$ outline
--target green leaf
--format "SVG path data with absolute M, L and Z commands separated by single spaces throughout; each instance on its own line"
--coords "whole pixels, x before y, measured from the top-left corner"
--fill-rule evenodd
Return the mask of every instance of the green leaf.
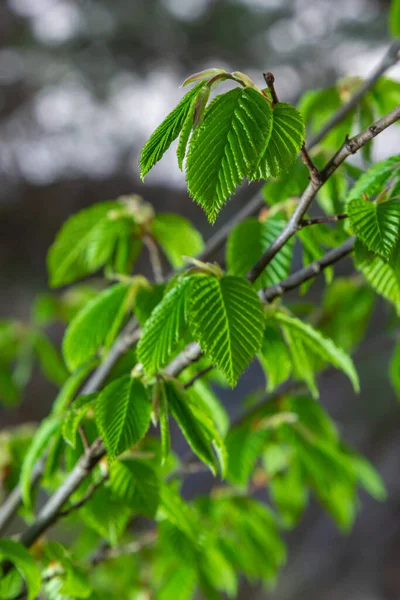
M 351 224 L 356 234 L 368 249 L 388 259 L 392 253 L 400 236 L 400 201 L 396 200 L 389 201 L 376 205 L 372 202 L 368 202 L 362 199 L 352 200 L 348 205 L 348 212 Z
M 278 323 L 282 328 L 289 345 L 293 358 L 295 358 L 295 366 L 299 378 L 305 379 L 314 395 L 317 395 L 317 390 L 313 381 L 313 376 L 307 375 L 307 379 L 303 376 L 307 373 L 307 366 L 313 367 L 308 358 L 313 355 L 318 357 L 325 362 L 327 361 L 337 368 L 343 371 L 349 378 L 353 385 L 355 391 L 359 391 L 359 383 L 357 374 L 351 357 L 342 349 L 335 345 L 333 341 L 325 337 L 309 324 L 288 315 L 280 311 L 275 311 L 272 316 L 273 320 Z
M 296 462 L 287 469 L 287 470 L 277 474 L 271 480 L 269 484 L 269 488 L 272 500 L 282 515 L 285 525 L 291 527 L 296 524 L 306 508 L 308 497 L 308 493 L 299 464 Z
M 334 282 L 327 288 L 323 300 L 321 318 L 319 324 L 320 330 L 328 337 L 332 338 L 335 343 L 347 351 L 351 351 L 361 340 L 368 325 L 376 299 L 375 295 L 371 289 L 363 280 L 359 280 L 353 277 L 346 278 L 335 278 Z
M 205 464 L 209 466 L 214 475 L 216 474 L 216 460 L 212 448 L 212 444 L 219 441 L 220 437 L 207 413 L 201 411 L 201 407 L 194 405 L 189 396 L 177 382 L 170 381 L 165 383 L 165 391 L 170 412 L 177 422 L 182 432 L 193 451 Z M 224 469 L 224 464 L 222 463 L 220 468 Z
M 257 262 L 287 224 L 283 221 L 268 219 L 262 222 L 255 218 L 249 218 L 235 226 L 228 238 L 226 256 L 227 265 L 230 273 L 239 276 L 245 276 Z M 275 256 L 255 283 L 255 289 L 261 289 L 278 283 L 289 275 L 291 267 L 293 254 L 294 238 L 292 238 Z
M 305 126 L 301 115 L 294 107 L 287 103 L 280 102 L 275 105 L 272 112 L 272 132 L 259 158 L 255 168 L 250 177 L 251 180 L 260 179 L 267 179 L 270 177 L 276 177 L 281 173 L 290 169 L 294 163 L 305 139 Z
M 189 318 L 192 334 L 206 355 L 226 376 L 233 387 L 241 374 L 249 364 L 260 347 L 264 328 L 263 311 L 262 304 L 255 291 L 247 280 L 232 276 L 226 276 L 220 279 L 209 276 L 200 276 L 193 279 L 189 305 Z
M 215 394 L 210 384 L 203 377 L 193 382 L 195 383 L 186 390 L 194 403 L 205 404 L 211 414 L 216 425 L 221 435 L 224 437 L 229 429 L 229 417 L 219 398 Z M 191 376 L 198 372 L 193 370 Z M 184 371 L 187 372 L 188 368 Z
M 275 324 L 267 322 L 264 333 L 261 349 L 259 356 L 261 364 L 267 375 L 267 391 L 271 391 L 290 376 L 292 369 L 292 364 L 290 355 L 288 349 L 278 328 Z
M 133 446 L 144 437 L 150 425 L 151 405 L 145 388 L 139 380 L 127 375 L 111 382 L 99 395 L 96 407 L 96 421 L 111 460 L 129 448 Z
M 159 504 L 160 486 L 157 476 L 154 470 L 142 461 L 136 460 L 125 460 L 121 461 L 116 461 L 111 465 L 110 472 L 110 481 L 111 489 L 114 495 L 129 505 L 131 513 L 144 515 L 150 518 L 154 518 Z
M 206 111 L 203 122 L 193 134 L 187 160 L 187 179 L 189 192 L 193 199 L 204 208 L 210 222 L 214 222 L 221 208 L 243 179 L 253 172 L 259 157 L 270 135 L 272 122 L 270 104 L 260 93 L 251 88 L 241 89 L 237 88 L 215 98 Z
M 41 574 L 33 558 L 25 547 L 21 544 L 8 539 L 0 539 L 0 554 L 2 558 L 13 563 L 25 580 L 28 589 L 27 600 L 34 600 L 38 595 L 41 589 Z
M 79 509 L 79 515 L 86 524 L 113 545 L 117 543 L 123 533 L 132 514 L 131 508 L 122 501 L 114 496 L 109 488 L 103 486 L 96 490 L 95 494 Z
M 74 402 L 65 415 L 62 425 L 62 436 L 67 443 L 74 448 L 76 447 L 76 441 L 77 429 L 89 410 L 95 408 L 95 403 L 98 397 L 98 393 L 96 392 L 87 395 L 79 396 Z
M 48 380 L 58 385 L 64 384 L 68 376 L 68 372 L 60 356 L 58 351 L 45 334 L 40 331 L 35 331 L 33 334 L 33 342 L 35 351 L 38 358 L 40 367 L 42 372 Z
M 3 406 L 15 406 L 18 402 L 20 398 L 20 391 L 14 380 L 12 371 L 7 365 L 3 366 L 1 364 L 0 369 L 0 400 Z
M 380 475 L 366 458 L 352 451 L 348 451 L 349 456 L 358 482 L 375 500 L 382 501 L 387 500 L 387 492 L 383 481 Z
M 164 385 L 159 385 L 158 388 L 159 399 L 158 397 L 159 405 L 159 421 L 160 425 L 161 445 L 161 464 L 164 464 L 170 452 L 171 443 L 171 439 L 169 427 L 168 410 L 168 399 L 167 399 Z
M 63 413 L 85 381 L 90 374 L 98 364 L 98 359 L 93 359 L 93 360 L 82 366 L 68 378 L 55 399 L 52 410 L 52 414 L 58 414 Z
M 397 343 L 391 358 L 389 368 L 389 375 L 392 386 L 396 393 L 398 400 L 400 400 L 400 343 Z
M 400 0 L 391 0 L 391 3 L 389 15 L 389 29 L 392 37 L 397 38 L 395 37 L 400 37 Z
M 264 446 L 269 434 L 267 430 L 257 430 L 247 425 L 241 425 L 231 429 L 226 439 L 226 446 L 229 459 L 228 461 L 227 478 L 231 481 L 240 485 L 246 486 L 253 471 L 257 459 L 262 452 Z
M 145 324 L 138 346 L 138 357 L 148 374 L 153 374 L 166 364 L 171 357 L 179 342 L 186 323 L 186 309 L 188 289 L 191 281 L 188 277 L 183 277 L 178 282 L 164 297 L 162 301 L 158 304 Z
M 141 327 L 143 327 L 153 311 L 163 298 L 166 286 L 163 284 L 154 284 L 150 287 L 139 287 L 136 298 L 134 309 L 134 313 L 138 320 Z
M 397 174 L 400 168 L 400 155 L 396 155 L 385 160 L 374 164 L 369 170 L 362 174 L 350 191 L 347 197 L 347 204 L 354 200 L 362 199 L 364 194 L 369 198 L 385 189 L 386 182 L 388 181 Z
M 109 348 L 131 307 L 132 299 L 132 288 L 124 284 L 116 284 L 100 293 L 97 297 L 87 303 L 71 322 L 66 331 L 63 341 L 63 352 L 66 363 L 72 372 L 94 356 L 104 345 L 105 349 Z
M 183 170 L 183 163 L 186 153 L 187 146 L 192 129 L 195 129 L 202 121 L 204 117 L 204 111 L 210 95 L 210 86 L 204 86 L 199 91 L 193 99 L 189 110 L 186 116 L 179 139 L 177 151 L 178 164 L 180 169 Z
M 369 251 L 361 242 L 357 240 L 355 246 L 354 260 L 356 268 L 363 274 L 365 278 L 376 292 L 391 302 L 395 307 L 398 314 L 400 314 L 400 285 L 395 266 L 385 261 L 380 257 Z
M 188 219 L 176 214 L 162 213 L 158 213 L 153 220 L 151 226 L 151 232 L 165 253 L 170 263 L 174 269 L 180 269 L 186 262 L 183 257 L 195 257 L 204 249 L 204 242 L 201 235 Z
M 36 432 L 25 456 L 21 471 L 20 481 L 22 497 L 25 505 L 29 508 L 31 508 L 31 480 L 34 467 L 37 461 L 43 454 L 52 438 L 59 430 L 61 426 L 61 417 L 49 417 L 42 422 Z
M 143 181 L 145 176 L 151 169 L 162 157 L 171 144 L 178 136 L 185 122 L 186 117 L 191 108 L 193 99 L 196 97 L 201 88 L 206 84 L 203 80 L 190 90 L 182 99 L 176 107 L 164 120 L 151 136 L 144 146 L 141 153 L 140 160 L 140 165 L 141 171 L 140 175 Z
M 112 215 L 122 207 L 118 202 L 103 202 L 83 210 L 69 218 L 62 227 L 48 253 L 47 262 L 51 287 L 57 287 L 74 281 L 96 271 L 107 263 L 111 259 L 118 240 L 123 234 L 127 237 L 132 235 L 134 224 L 132 218 L 116 218 Z

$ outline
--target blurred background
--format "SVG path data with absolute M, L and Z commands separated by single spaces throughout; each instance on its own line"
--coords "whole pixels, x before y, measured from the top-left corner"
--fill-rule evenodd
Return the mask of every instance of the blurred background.
M 86 206 L 129 193 L 140 193 L 159 210 L 176 211 L 192 219 L 207 239 L 213 232 L 204 215 L 187 197 L 183 174 L 178 170 L 172 150 L 147 178 L 145 184 L 140 183 L 137 164 L 140 150 L 150 133 L 181 96 L 180 84 L 189 74 L 213 66 L 246 72 L 261 86 L 263 71 L 274 71 L 279 98 L 295 102 L 304 90 L 327 86 L 343 75 L 368 75 L 388 47 L 387 20 L 389 0 L 112 0 L 0 0 L 0 318 L 29 319 L 32 299 L 47 287 L 46 252 L 65 218 Z M 321 399 L 339 425 L 342 435 L 371 460 L 385 478 L 390 500 L 381 505 L 363 496 L 360 515 L 350 535 L 340 534 L 318 505 L 311 504 L 300 526 L 285 536 L 289 545 L 289 561 L 273 594 L 244 586 L 240 597 L 279 600 L 395 600 L 400 598 L 400 412 L 387 378 L 387 364 L 393 347 L 382 332 L 387 310 L 379 305 L 366 340 L 356 356 L 363 392 L 356 398 L 341 375 L 322 377 Z M 47 413 L 56 389 L 36 373 L 18 410 L 0 412 L 2 425 L 39 420 Z M 399 132 L 388 131 L 375 145 L 374 152 L 379 159 L 399 150 Z M 239 411 L 239 398 L 260 383 L 260 374 L 253 368 L 241 380 L 232 403 L 232 411 Z M 223 209 L 217 227 L 233 214 L 246 199 L 240 195 Z M 210 484 L 200 476 L 187 482 L 196 493 Z M 389 76 L 400 79 L 400 67 L 393 68 Z M 56 328 L 49 333 L 58 341 L 62 333 Z

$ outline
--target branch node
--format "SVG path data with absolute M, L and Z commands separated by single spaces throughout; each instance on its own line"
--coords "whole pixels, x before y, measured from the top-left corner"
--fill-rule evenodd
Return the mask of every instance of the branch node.
M 355 143 L 353 139 L 349 138 L 349 137 L 348 133 L 345 138 L 345 140 L 344 145 L 347 151 L 352 154 L 355 154 L 358 150 L 357 144 Z
M 267 72 L 262 74 L 271 94 L 273 105 L 274 105 L 280 102 L 279 101 L 274 85 L 275 79 L 274 75 L 270 72 Z
M 304 143 L 301 150 L 301 155 L 303 163 L 305 164 L 309 171 L 310 175 L 310 179 L 313 185 L 317 187 L 320 187 L 322 183 L 322 177 L 321 173 L 312 160 L 306 148 Z

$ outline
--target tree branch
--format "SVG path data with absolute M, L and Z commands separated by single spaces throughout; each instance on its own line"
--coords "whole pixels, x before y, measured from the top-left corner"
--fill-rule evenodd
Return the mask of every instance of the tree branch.
M 316 217 L 307 219 L 302 219 L 298 226 L 298 231 L 305 227 L 310 226 L 317 224 L 321 224 L 334 223 L 348 218 L 348 213 L 342 213 L 337 215 Z
M 306 281 L 315 277 L 325 269 L 330 266 L 336 263 L 351 253 L 354 247 L 355 238 L 351 237 L 340 246 L 329 251 L 320 259 L 313 262 L 309 265 L 297 271 L 284 280 L 277 284 L 265 289 L 262 293 L 262 297 L 264 301 L 269 302 L 282 295 L 286 292 L 296 288 Z
M 307 146 L 309 149 L 318 144 L 326 135 L 330 131 L 344 119 L 347 115 L 358 103 L 362 98 L 375 84 L 384 73 L 398 62 L 400 53 L 400 39 L 395 39 L 385 54 L 382 60 L 368 78 L 364 82 L 362 86 L 358 90 L 349 100 L 346 104 L 342 105 L 332 117 L 321 129 L 315 136 L 311 137 Z
M 320 173 L 320 180 L 318 184 L 311 181 L 301 197 L 293 213 L 286 226 L 280 234 L 273 242 L 250 272 L 246 275 L 250 282 L 256 281 L 266 267 L 281 249 L 297 231 L 300 223 L 319 190 L 345 159 L 356 152 L 367 143 L 388 127 L 400 119 L 400 105 L 387 115 L 378 120 L 365 130 L 351 139 L 347 138 L 342 146 L 338 151 L 331 159 Z

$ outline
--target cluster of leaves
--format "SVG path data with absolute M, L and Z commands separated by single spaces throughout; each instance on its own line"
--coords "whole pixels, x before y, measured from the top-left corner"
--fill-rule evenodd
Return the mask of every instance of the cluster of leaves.
M 193 76 L 184 83 L 195 84 L 145 144 L 140 161 L 143 178 L 178 136 L 178 166 L 186 160 L 187 189 L 212 221 L 243 179 L 278 177 L 264 186 L 267 207 L 258 218 L 245 219 L 229 233 L 226 250 L 226 269 L 193 258 L 203 252 L 203 239 L 191 223 L 176 214 L 159 214 L 135 196 L 95 205 L 71 217 L 61 229 L 47 257 L 51 287 L 79 282 L 60 296 L 42 295 L 35 304 L 33 326 L 6 322 L 0 329 L 0 366 L 14 383 L 24 354 L 37 355 L 46 376 L 62 385 L 49 416 L 36 428 L 16 428 L 0 436 L 0 480 L 7 491 L 20 484 L 24 505 L 19 514 L 28 522 L 34 518 L 35 493 L 32 483 L 38 459 L 45 464 L 40 486 L 50 494 L 62 487 L 89 446 L 101 437 L 107 454 L 69 498 L 64 508 L 67 531 L 80 531 L 68 548 L 45 539 L 30 553 L 23 545 L 8 539 L 0 540 L 4 572 L 0 585 L 0 599 L 17 597 L 25 584 L 29 600 L 41 591 L 50 600 L 125 598 L 147 593 L 163 600 L 192 599 L 199 590 L 206 598 L 235 597 L 240 576 L 272 586 L 287 554 L 280 530 L 297 524 L 312 493 L 343 531 L 352 526 L 359 504 L 357 490 L 360 486 L 380 501 L 386 494 L 379 476 L 367 461 L 344 444 L 331 418 L 318 403 L 317 373 L 328 366 L 343 371 L 358 392 L 358 376 L 350 354 L 365 335 L 377 292 L 400 309 L 398 260 L 400 237 L 399 182 L 400 156 L 394 156 L 363 171 L 353 166 L 341 167 L 318 194 L 319 207 L 327 217 L 346 211 L 344 222 L 303 228 L 298 234 L 305 267 L 354 234 L 356 238 L 354 262 L 364 277 L 333 278 L 333 270 L 326 270 L 327 289 L 318 308 L 302 303 L 263 305 L 259 291 L 284 281 L 293 268 L 294 238 L 281 249 L 253 285 L 245 277 L 285 227 L 294 209 L 296 198 L 307 184 L 307 171 L 296 158 L 304 140 L 305 125 L 323 124 L 329 112 L 343 101 L 340 92 L 305 97 L 299 105 L 304 117 L 287 103 L 274 103 L 268 91 L 259 89 L 246 75 L 216 69 Z M 273 395 L 267 403 L 247 398 L 248 414 L 232 424 L 216 390 L 234 385 L 255 357 L 265 373 L 265 391 Z M 133 315 L 141 329 L 139 343 L 120 357 L 99 391 L 80 395 L 81 386 L 107 355 L 125 324 Z M 143 245 L 151 239 L 175 270 L 187 266 L 164 283 L 153 283 L 133 271 Z M 208 496 L 186 501 L 181 497 L 183 474 L 203 465 L 221 479 Z M 369 108 L 358 115 L 360 124 L 391 108 L 399 88 L 386 79 L 365 98 Z M 60 359 L 41 329 L 55 320 L 67 323 Z M 196 458 L 180 462 L 172 448 L 180 431 Z M 227 78 L 241 85 L 207 103 L 212 89 Z M 77 281 L 101 270 L 110 283 L 106 288 Z M 400 349 L 396 348 L 391 367 L 394 386 L 400 391 Z M 190 349 L 202 357 L 182 371 L 179 360 Z M 314 159 L 321 164 L 327 150 L 336 150 L 336 139 L 331 135 Z M 136 533 L 143 517 L 155 522 L 142 533 Z M 269 497 L 273 508 L 251 497 L 254 492 Z M 7 401 L 3 383 L 0 378 L 0 395 Z
M 184 85 L 199 81 L 183 98 L 176 108 L 169 114 L 144 146 L 140 160 L 142 179 L 157 162 L 158 162 L 174 140 L 179 136 L 177 155 L 180 169 L 187 153 L 186 172 L 188 190 L 193 199 L 203 207 L 210 221 L 214 222 L 222 206 L 246 177 L 250 181 L 278 176 L 293 164 L 304 141 L 305 131 L 302 117 L 295 108 L 284 102 L 273 103 L 268 92 L 259 88 L 246 76 L 238 72 L 228 73 L 222 69 L 213 69 L 198 74 L 185 81 Z M 242 86 L 218 96 L 207 106 L 211 90 L 227 78 Z

